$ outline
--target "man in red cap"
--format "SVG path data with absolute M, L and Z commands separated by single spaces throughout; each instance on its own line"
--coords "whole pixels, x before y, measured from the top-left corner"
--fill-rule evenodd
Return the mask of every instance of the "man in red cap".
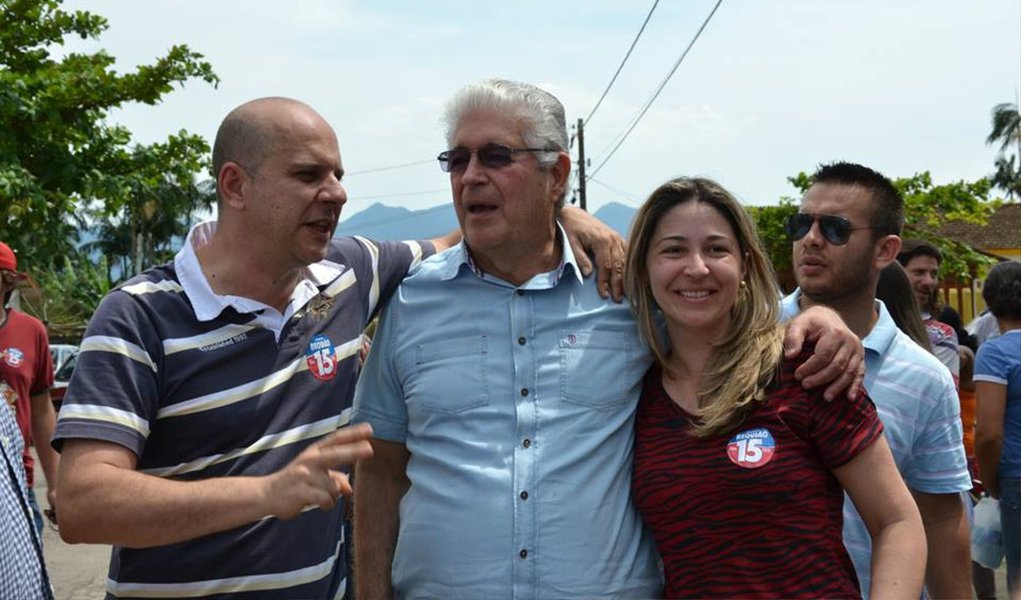
M 28 499 L 34 514 L 36 528 L 41 537 L 43 518 L 33 491 L 34 462 L 28 448 L 35 439 L 37 452 L 47 483 L 47 501 L 51 510 L 55 503 L 59 456 L 49 443 L 55 427 L 55 413 L 50 396 L 50 389 L 53 383 L 53 369 L 46 329 L 40 321 L 9 306 L 10 297 L 24 275 L 17 271 L 17 257 L 7 244 L 0 242 L 0 295 L 4 296 L 0 309 L 0 396 L 14 409 L 18 426 L 25 443 L 22 458 L 29 490 Z

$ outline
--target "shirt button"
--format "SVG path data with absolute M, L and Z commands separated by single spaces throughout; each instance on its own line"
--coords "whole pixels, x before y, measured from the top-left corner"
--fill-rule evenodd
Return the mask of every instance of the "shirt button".
M 520 393 L 522 397 L 527 397 L 529 393 L 528 389 L 526 388 L 522 388 Z
M 526 341 L 526 338 L 524 337 L 519 337 L 517 340 L 518 344 L 521 345 L 525 345 Z
M 532 445 L 532 441 L 530 439 L 526 438 L 525 438 L 522 443 L 522 444 L 524 448 L 528 448 Z
M 526 549 L 522 549 L 519 553 L 520 558 L 524 559 L 527 558 L 528 554 L 528 552 Z
M 518 296 L 523 296 L 525 292 L 525 291 L 521 289 L 519 289 L 515 291 Z
M 519 496 L 520 496 L 521 500 L 527 500 L 529 496 L 528 492 L 526 491 L 522 491 Z

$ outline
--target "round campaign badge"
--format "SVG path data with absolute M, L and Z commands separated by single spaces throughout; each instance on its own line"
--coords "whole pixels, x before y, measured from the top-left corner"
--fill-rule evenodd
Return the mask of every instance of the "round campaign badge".
M 764 428 L 756 428 L 740 432 L 730 439 L 727 446 L 728 458 L 735 464 L 743 468 L 753 469 L 762 467 L 771 461 L 776 451 L 776 443 L 770 432 Z
M 323 381 L 332 379 L 336 376 L 337 368 L 335 349 L 329 338 L 322 334 L 317 334 L 310 340 L 306 354 L 306 360 L 309 370 L 316 379 Z
M 19 367 L 22 363 L 24 359 L 24 353 L 20 350 L 16 348 L 8 348 L 4 354 L 4 359 L 7 364 L 12 367 L 15 368 Z

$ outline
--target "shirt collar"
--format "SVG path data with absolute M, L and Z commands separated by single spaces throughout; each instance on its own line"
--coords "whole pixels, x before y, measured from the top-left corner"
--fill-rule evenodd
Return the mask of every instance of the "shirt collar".
M 259 301 L 241 296 L 216 294 L 208 283 L 197 257 L 196 250 L 210 243 L 216 230 L 217 221 L 211 220 L 196 224 L 189 232 L 184 244 L 174 259 L 174 268 L 183 289 L 193 307 L 196 317 L 200 321 L 209 321 L 215 319 L 227 308 L 232 308 L 239 313 L 261 315 L 269 311 L 276 313 L 275 309 Z M 325 260 L 311 265 L 305 269 L 304 276 L 295 288 L 283 315 L 285 321 L 317 295 L 327 293 L 323 290 L 343 272 L 343 265 Z
M 558 220 L 557 225 L 557 235 L 560 239 L 563 250 L 560 263 L 557 268 L 550 272 L 537 275 L 519 287 L 527 289 L 534 287 L 541 288 L 555 286 L 566 275 L 572 273 L 579 283 L 583 283 L 583 277 L 575 256 L 567 239 L 566 231 Z M 486 275 L 473 260 L 470 249 L 462 238 L 462 241 L 450 249 L 453 254 L 452 260 L 447 261 L 441 271 L 441 280 L 453 279 L 463 270 L 472 273 L 477 277 L 482 278 Z
M 878 313 L 878 317 L 872 329 L 862 341 L 866 352 L 871 351 L 881 355 L 885 354 L 894 340 L 899 330 L 895 322 L 882 301 L 878 300 L 874 300 L 876 310 Z

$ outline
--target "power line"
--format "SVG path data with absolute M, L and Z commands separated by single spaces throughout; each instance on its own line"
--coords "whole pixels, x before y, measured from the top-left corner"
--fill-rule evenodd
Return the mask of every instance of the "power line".
M 715 5 L 690 42 L 673 66 L 663 81 L 622 136 L 606 157 L 602 161 L 588 176 L 589 180 L 604 166 L 615 153 L 627 138 L 643 117 L 674 74 L 704 30 L 722 3 L 722 0 L 717 0 Z
M 584 122 L 586 126 L 614 84 L 621 71 L 628 60 L 658 4 L 659 0 L 655 0 L 649 12 L 625 56 L 618 67 L 614 75 L 594 107 Z
M 410 196 L 433 194 L 446 192 L 449 193 L 450 189 L 446 187 L 445 189 L 422 191 L 416 192 L 400 193 L 366 196 L 360 195 L 355 198 L 357 200 L 365 200 L 389 198 L 395 197 Z
M 386 171 L 404 168 L 426 164 L 435 162 L 436 159 L 425 160 L 412 162 L 389 166 L 345 173 L 346 177 L 357 175 Z
M 601 181 L 595 179 L 589 178 L 588 180 L 593 183 L 597 184 L 615 193 L 628 198 L 637 202 L 641 203 L 642 199 L 637 197 L 632 194 L 623 191 L 613 187 Z

